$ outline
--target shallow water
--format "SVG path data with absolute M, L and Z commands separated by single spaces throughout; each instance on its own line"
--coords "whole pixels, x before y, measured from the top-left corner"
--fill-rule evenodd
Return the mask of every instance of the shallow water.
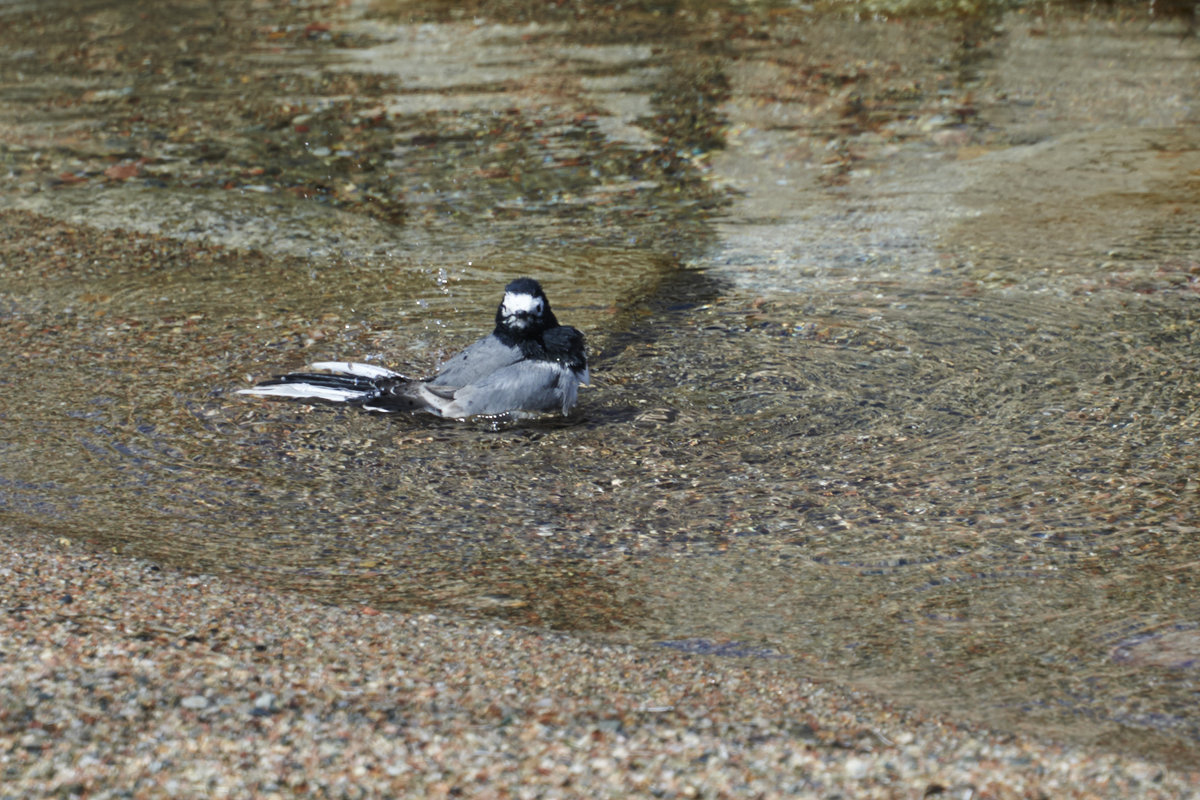
M 1199 352 L 1200 140 L 1195 123 L 1197 44 L 1180 23 L 1127 12 L 859 22 L 786 8 L 751 14 L 698 5 L 526 18 L 483 4 L 463 16 L 437 5 L 357 4 L 334 16 L 239 5 L 95 3 L 8 7 L 0 85 L 1 212 L 0 343 L 8 357 L 0 390 L 0 512 L 5 522 L 200 571 L 229 572 L 341 603 L 448 610 L 723 657 L 767 658 L 983 721 L 1188 760 L 1200 741 L 1194 698 L 1200 631 L 1194 577 L 1200 557 Z M 317 360 L 356 358 L 419 373 L 487 329 L 503 282 L 521 272 L 542 278 L 560 319 L 588 331 L 596 379 L 573 419 L 503 429 L 247 400 L 231 393 L 257 377 Z

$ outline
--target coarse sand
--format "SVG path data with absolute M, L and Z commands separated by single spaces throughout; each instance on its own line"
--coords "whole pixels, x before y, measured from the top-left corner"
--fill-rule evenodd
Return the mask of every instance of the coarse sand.
M 826 683 L 800 680 L 760 660 L 716 659 L 600 644 L 558 634 L 500 627 L 483 621 L 329 606 L 218 577 L 190 575 L 40 535 L 8 530 L 0 541 L 4 610 L 0 641 L 0 798 L 380 797 L 581 798 L 680 797 L 733 798 L 1171 798 L 1197 795 L 1200 777 L 1142 760 L 995 732 L 890 706 L 876 697 Z

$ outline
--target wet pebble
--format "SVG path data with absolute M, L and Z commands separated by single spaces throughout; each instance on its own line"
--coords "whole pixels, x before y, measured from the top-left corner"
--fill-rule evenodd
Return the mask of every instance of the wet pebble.
M 276 696 L 269 692 L 264 692 L 256 697 L 254 701 L 254 710 L 262 712 L 273 712 L 276 708 Z

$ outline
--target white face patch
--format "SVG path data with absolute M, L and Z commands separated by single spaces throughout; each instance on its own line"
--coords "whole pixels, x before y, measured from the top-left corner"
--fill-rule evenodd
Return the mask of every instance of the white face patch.
M 526 323 L 521 314 L 529 315 L 540 318 L 544 310 L 544 302 L 541 298 L 524 293 L 506 293 L 503 300 L 502 307 L 503 316 L 512 324 L 517 327 L 523 327 Z

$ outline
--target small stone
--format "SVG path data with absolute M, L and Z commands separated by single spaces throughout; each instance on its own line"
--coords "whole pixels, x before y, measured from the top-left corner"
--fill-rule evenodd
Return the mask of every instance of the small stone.
M 847 759 L 843 767 L 846 777 L 853 780 L 861 780 L 867 777 L 870 767 L 870 762 L 864 759 L 852 757 Z
M 47 735 L 45 731 L 41 729 L 32 729 L 24 734 L 19 741 L 20 746 L 28 750 L 39 750 L 45 747 Z
M 201 710 L 205 708 L 209 705 L 208 699 L 201 695 L 192 695 L 181 700 L 180 705 L 184 708 L 191 710 Z

